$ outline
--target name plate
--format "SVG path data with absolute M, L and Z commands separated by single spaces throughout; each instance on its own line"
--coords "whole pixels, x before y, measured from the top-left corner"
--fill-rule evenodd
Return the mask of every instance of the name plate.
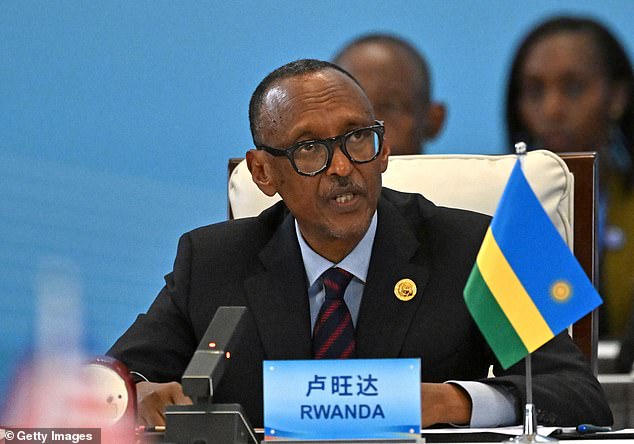
M 264 412 L 265 440 L 330 440 L 359 439 L 415 439 L 420 437 L 421 419 L 420 380 L 421 370 L 420 359 L 362 359 L 328 360 L 263 361 Z

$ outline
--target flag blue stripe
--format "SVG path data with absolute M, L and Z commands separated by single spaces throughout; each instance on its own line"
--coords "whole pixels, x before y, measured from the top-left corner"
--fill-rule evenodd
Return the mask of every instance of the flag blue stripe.
M 557 334 L 601 303 L 601 299 L 574 257 L 548 217 L 524 176 L 519 160 L 514 167 L 492 222 L 491 229 L 500 249 L 553 332 Z M 554 283 L 561 280 L 565 281 L 572 286 L 572 296 L 564 302 L 558 301 L 551 296 L 551 288 Z

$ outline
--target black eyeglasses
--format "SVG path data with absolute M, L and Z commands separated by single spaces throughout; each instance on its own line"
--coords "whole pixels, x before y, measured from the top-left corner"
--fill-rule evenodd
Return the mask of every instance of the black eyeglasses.
M 339 144 L 342 152 L 352 163 L 365 163 L 373 161 L 378 156 L 382 149 L 384 133 L 384 126 L 382 121 L 375 121 L 374 125 L 352 130 L 344 134 L 326 139 L 300 141 L 286 149 L 275 148 L 263 145 L 256 145 L 257 150 L 263 150 L 275 156 L 286 156 L 290 161 L 295 171 L 301 175 L 314 176 L 327 169 L 331 163 L 334 151 L 334 145 Z

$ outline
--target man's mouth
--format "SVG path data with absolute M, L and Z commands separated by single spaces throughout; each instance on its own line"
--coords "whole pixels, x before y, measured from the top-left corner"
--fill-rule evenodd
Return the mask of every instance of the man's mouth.
M 341 204 L 349 202 L 353 199 L 354 196 L 353 193 L 348 192 L 348 193 L 339 194 L 335 196 L 335 200 L 336 202 Z

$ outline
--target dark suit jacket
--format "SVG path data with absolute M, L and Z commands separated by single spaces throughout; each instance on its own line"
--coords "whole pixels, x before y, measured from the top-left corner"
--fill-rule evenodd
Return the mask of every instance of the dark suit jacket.
M 236 402 L 242 404 L 254 426 L 262 425 L 262 359 L 311 359 L 311 334 L 306 277 L 292 217 L 282 202 L 257 217 L 225 222 L 193 230 L 180 239 L 173 272 L 166 276 L 166 284 L 146 314 L 141 315 L 108 353 L 155 382 L 178 381 L 218 306 L 247 306 L 253 319 L 252 328 L 232 355 L 229 366 L 214 396 L 214 402 Z M 481 380 L 489 384 L 504 384 L 521 400 L 518 409 L 524 408 L 524 362 L 505 371 L 501 369 L 467 310 L 463 298 L 463 289 L 489 222 L 489 217 L 470 212 L 438 207 L 421 196 L 383 189 L 378 208 L 378 224 L 365 288 L 356 328 L 357 357 L 363 358 L 421 357 L 422 361 L 422 381 L 441 382 L 448 380 Z M 581 423 L 612 424 L 612 417 L 602 390 L 581 353 L 564 332 L 533 354 L 534 401 L 541 424 L 574 425 Z M 402 278 L 412 278 L 419 290 L 410 302 L 402 302 L 394 296 L 394 285 Z M 497 378 L 486 380 L 489 365 L 494 363 Z

